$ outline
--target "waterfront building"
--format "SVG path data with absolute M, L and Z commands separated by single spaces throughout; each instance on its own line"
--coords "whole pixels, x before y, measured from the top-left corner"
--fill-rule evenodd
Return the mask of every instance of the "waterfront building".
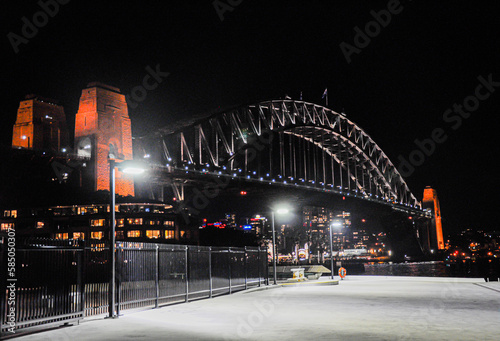
M 7 233 L 9 229 L 15 229 L 16 235 L 23 236 L 47 238 L 65 240 L 72 239 L 89 240 L 95 242 L 107 239 L 109 234 L 110 220 L 109 204 L 94 204 L 59 206 L 52 206 L 44 208 L 5 208 L 0 211 L 0 229 L 1 233 Z M 173 207 L 162 203 L 144 202 L 124 202 L 115 204 L 116 220 L 116 240 L 121 241 L 146 241 L 164 243 L 198 244 L 198 229 L 184 224 L 179 215 L 175 213 Z

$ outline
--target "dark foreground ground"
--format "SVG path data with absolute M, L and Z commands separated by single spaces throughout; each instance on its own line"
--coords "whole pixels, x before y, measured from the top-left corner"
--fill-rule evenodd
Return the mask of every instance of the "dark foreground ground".
M 256 290 L 220 297 L 137 312 L 129 312 L 117 319 L 111 320 L 102 317 L 83 321 L 80 325 L 14 338 L 19 341 L 38 340 L 164 340 L 290 340 L 294 339 L 323 340 L 500 340 L 500 282 L 485 283 L 482 279 L 464 278 L 349 276 L 338 285 L 305 285 L 280 287 L 269 290 Z

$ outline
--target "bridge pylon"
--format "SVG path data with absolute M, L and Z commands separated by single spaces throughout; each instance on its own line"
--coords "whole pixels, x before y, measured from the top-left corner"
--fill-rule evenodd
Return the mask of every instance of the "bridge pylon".
M 439 200 L 437 196 L 437 191 L 429 186 L 424 189 L 424 193 L 422 203 L 423 209 L 429 209 L 432 213 L 432 218 L 433 219 L 429 220 L 427 231 L 427 240 L 425 244 L 426 251 L 435 250 L 440 250 L 444 249 L 444 242 L 443 237 L 441 216 L 440 205 Z
M 83 89 L 79 104 L 79 109 L 76 115 L 75 130 L 75 150 L 78 156 L 91 158 L 90 170 L 92 175 L 94 190 L 109 190 L 109 166 L 108 159 L 112 158 L 120 160 L 131 160 L 133 156 L 131 128 L 131 124 L 124 95 L 116 88 L 96 82 L 88 84 L 87 88 Z M 134 184 L 133 179 L 116 170 L 116 193 L 123 196 L 134 195 Z

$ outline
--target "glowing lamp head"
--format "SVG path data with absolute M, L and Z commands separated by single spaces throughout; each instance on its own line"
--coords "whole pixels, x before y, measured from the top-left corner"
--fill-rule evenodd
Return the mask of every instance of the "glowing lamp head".
M 122 169 L 122 172 L 127 174 L 131 174 L 135 175 L 136 174 L 140 174 L 144 173 L 145 170 L 144 169 L 136 168 L 126 168 Z
M 276 213 L 281 214 L 286 214 L 290 211 L 286 208 L 280 208 L 276 210 Z
M 131 160 L 127 160 L 122 162 L 117 165 L 117 168 L 124 173 L 129 174 L 136 175 L 144 173 L 148 167 L 146 164 L 137 161 Z

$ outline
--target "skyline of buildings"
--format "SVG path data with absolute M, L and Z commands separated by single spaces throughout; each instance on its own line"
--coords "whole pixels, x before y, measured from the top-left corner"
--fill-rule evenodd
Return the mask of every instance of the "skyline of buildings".
M 301 261 L 323 263 L 330 255 L 329 242 L 330 244 L 329 229 L 334 223 L 340 222 L 342 226 L 334 226 L 332 231 L 333 253 L 334 257 L 345 259 L 349 258 L 370 259 L 388 259 L 392 254 L 388 244 L 386 231 L 378 231 L 366 226 L 366 219 L 360 219 L 361 223 L 353 229 L 350 212 L 329 209 L 324 207 L 305 206 L 301 211 L 299 223 L 283 223 L 275 222 L 277 253 L 278 261 L 297 263 Z M 223 219 L 212 222 L 204 220 L 201 228 L 236 229 L 255 235 L 261 243 L 268 246 L 272 253 L 272 231 L 271 220 L 269 216 L 256 215 L 249 217 L 239 217 L 234 213 L 227 213 Z M 231 216 L 231 220 L 226 219 Z

